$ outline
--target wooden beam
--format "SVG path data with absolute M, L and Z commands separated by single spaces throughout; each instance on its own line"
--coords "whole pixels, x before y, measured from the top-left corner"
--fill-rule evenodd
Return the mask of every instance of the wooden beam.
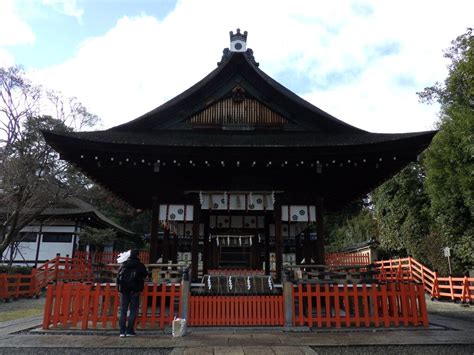
M 158 253 L 157 248 L 159 220 L 159 204 L 158 199 L 154 196 L 152 203 L 151 229 L 150 234 L 150 247 L 149 252 L 150 260 L 149 258 L 150 263 L 154 263 L 157 261 L 157 257 Z
M 318 197 L 316 201 L 316 232 L 317 238 L 315 244 L 315 263 L 319 265 L 325 265 L 325 241 L 323 217 L 324 215 L 324 201 L 322 197 Z
M 194 206 L 193 211 L 193 223 L 192 234 L 191 257 L 191 281 L 196 282 L 198 279 L 198 264 L 199 266 L 198 259 L 199 255 L 198 251 L 199 245 L 199 236 L 200 218 L 201 206 L 199 201 L 197 197 L 193 205 Z
M 163 236 L 162 255 L 162 263 L 168 263 L 169 261 L 169 244 L 170 230 L 168 226 L 167 225 L 164 229 Z
M 203 257 L 203 274 L 207 274 L 208 272 L 209 267 L 210 263 L 210 250 L 211 246 L 209 240 L 210 235 L 209 232 L 209 218 L 210 220 L 209 212 L 204 212 L 203 215 L 204 230 Z
M 176 264 L 178 261 L 178 238 L 177 233 L 173 233 L 172 248 L 171 254 L 172 262 Z
M 302 253 L 300 239 L 300 234 L 297 233 L 297 235 L 295 235 L 295 262 L 297 265 L 301 263 L 301 257 Z
M 36 268 L 37 267 L 40 249 L 42 237 L 43 220 L 41 219 L 39 230 L 39 231 L 37 234 L 37 247 L 35 257 L 35 263 L 34 267 Z M 77 219 L 76 221 L 75 228 L 75 232 L 73 242 L 73 254 L 74 252 L 75 244 L 77 232 Z
M 312 264 L 311 260 L 313 256 L 313 252 L 310 237 L 310 229 L 309 227 L 304 231 L 303 250 L 303 256 L 305 260 L 304 264 Z
M 280 283 L 282 280 L 282 246 L 283 242 L 282 231 L 282 224 L 281 207 L 281 203 L 278 198 L 274 205 L 275 227 L 275 248 L 276 270 L 276 282 Z
M 270 217 L 268 213 L 266 213 L 264 219 L 264 251 L 265 273 L 266 275 L 270 275 L 270 227 L 269 229 L 270 223 Z

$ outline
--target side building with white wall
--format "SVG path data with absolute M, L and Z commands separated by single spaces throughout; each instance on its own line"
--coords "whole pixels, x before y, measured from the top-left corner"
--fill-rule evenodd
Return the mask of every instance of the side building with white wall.
M 21 230 L 15 241 L 15 246 L 7 248 L 0 257 L 0 263 L 9 263 L 11 260 L 13 265 L 31 266 L 35 266 L 53 258 L 58 254 L 73 256 L 75 251 L 78 250 L 79 244 L 80 232 L 88 228 L 110 228 L 116 231 L 120 236 L 130 236 L 134 233 L 117 224 L 105 216 L 91 205 L 81 200 L 71 198 L 65 203 L 65 207 L 54 207 L 46 209 L 37 219 Z M 0 207 L 0 222 L 4 215 L 4 211 Z M 112 245 L 107 249 L 113 249 Z

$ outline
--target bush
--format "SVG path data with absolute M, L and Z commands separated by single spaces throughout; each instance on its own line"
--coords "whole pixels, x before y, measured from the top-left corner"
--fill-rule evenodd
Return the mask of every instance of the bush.
M 17 274 L 30 275 L 32 270 L 32 268 L 30 267 L 20 266 L 16 266 L 0 265 L 0 274 Z

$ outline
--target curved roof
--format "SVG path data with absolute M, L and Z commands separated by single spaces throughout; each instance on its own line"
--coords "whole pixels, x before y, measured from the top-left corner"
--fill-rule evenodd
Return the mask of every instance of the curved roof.
M 93 180 L 115 193 L 136 207 L 150 208 L 152 195 L 170 201 L 176 201 L 183 197 L 183 192 L 204 189 L 243 190 L 256 188 L 260 189 L 288 191 L 295 198 L 308 199 L 308 191 L 326 198 L 335 208 L 371 190 L 400 170 L 427 148 L 437 131 L 388 134 L 367 132 L 341 121 L 304 100 L 265 74 L 254 61 L 251 49 L 246 52 L 226 52 L 218 67 L 200 81 L 179 95 L 151 111 L 129 122 L 106 130 L 91 132 L 43 132 L 47 142 L 60 153 L 62 158 L 74 164 Z
M 213 71 L 200 81 L 179 95 L 153 110 L 136 119 L 124 124 L 112 128 L 108 131 L 124 131 L 150 129 L 167 129 L 198 112 L 225 96 L 236 85 L 243 87 L 247 93 L 277 112 L 283 112 L 284 116 L 294 123 L 301 129 L 313 131 L 320 131 L 330 133 L 360 133 L 364 131 L 339 120 L 303 99 L 277 82 L 262 71 L 257 66 L 247 53 L 234 52 Z

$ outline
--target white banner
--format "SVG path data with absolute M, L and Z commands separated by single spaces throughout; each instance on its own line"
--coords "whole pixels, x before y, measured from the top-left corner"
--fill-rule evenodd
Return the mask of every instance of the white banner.
M 202 209 L 219 210 L 243 210 L 254 211 L 273 210 L 273 197 L 271 193 L 266 194 L 258 193 L 254 194 L 250 192 L 248 193 L 229 193 L 225 192 L 221 193 L 209 193 L 201 192 L 200 195 Z
M 193 205 L 160 205 L 159 212 L 159 221 L 193 221 Z
M 301 205 L 290 205 L 292 206 L 282 205 L 282 221 L 299 222 L 315 222 L 316 218 L 316 210 L 315 206 Z

